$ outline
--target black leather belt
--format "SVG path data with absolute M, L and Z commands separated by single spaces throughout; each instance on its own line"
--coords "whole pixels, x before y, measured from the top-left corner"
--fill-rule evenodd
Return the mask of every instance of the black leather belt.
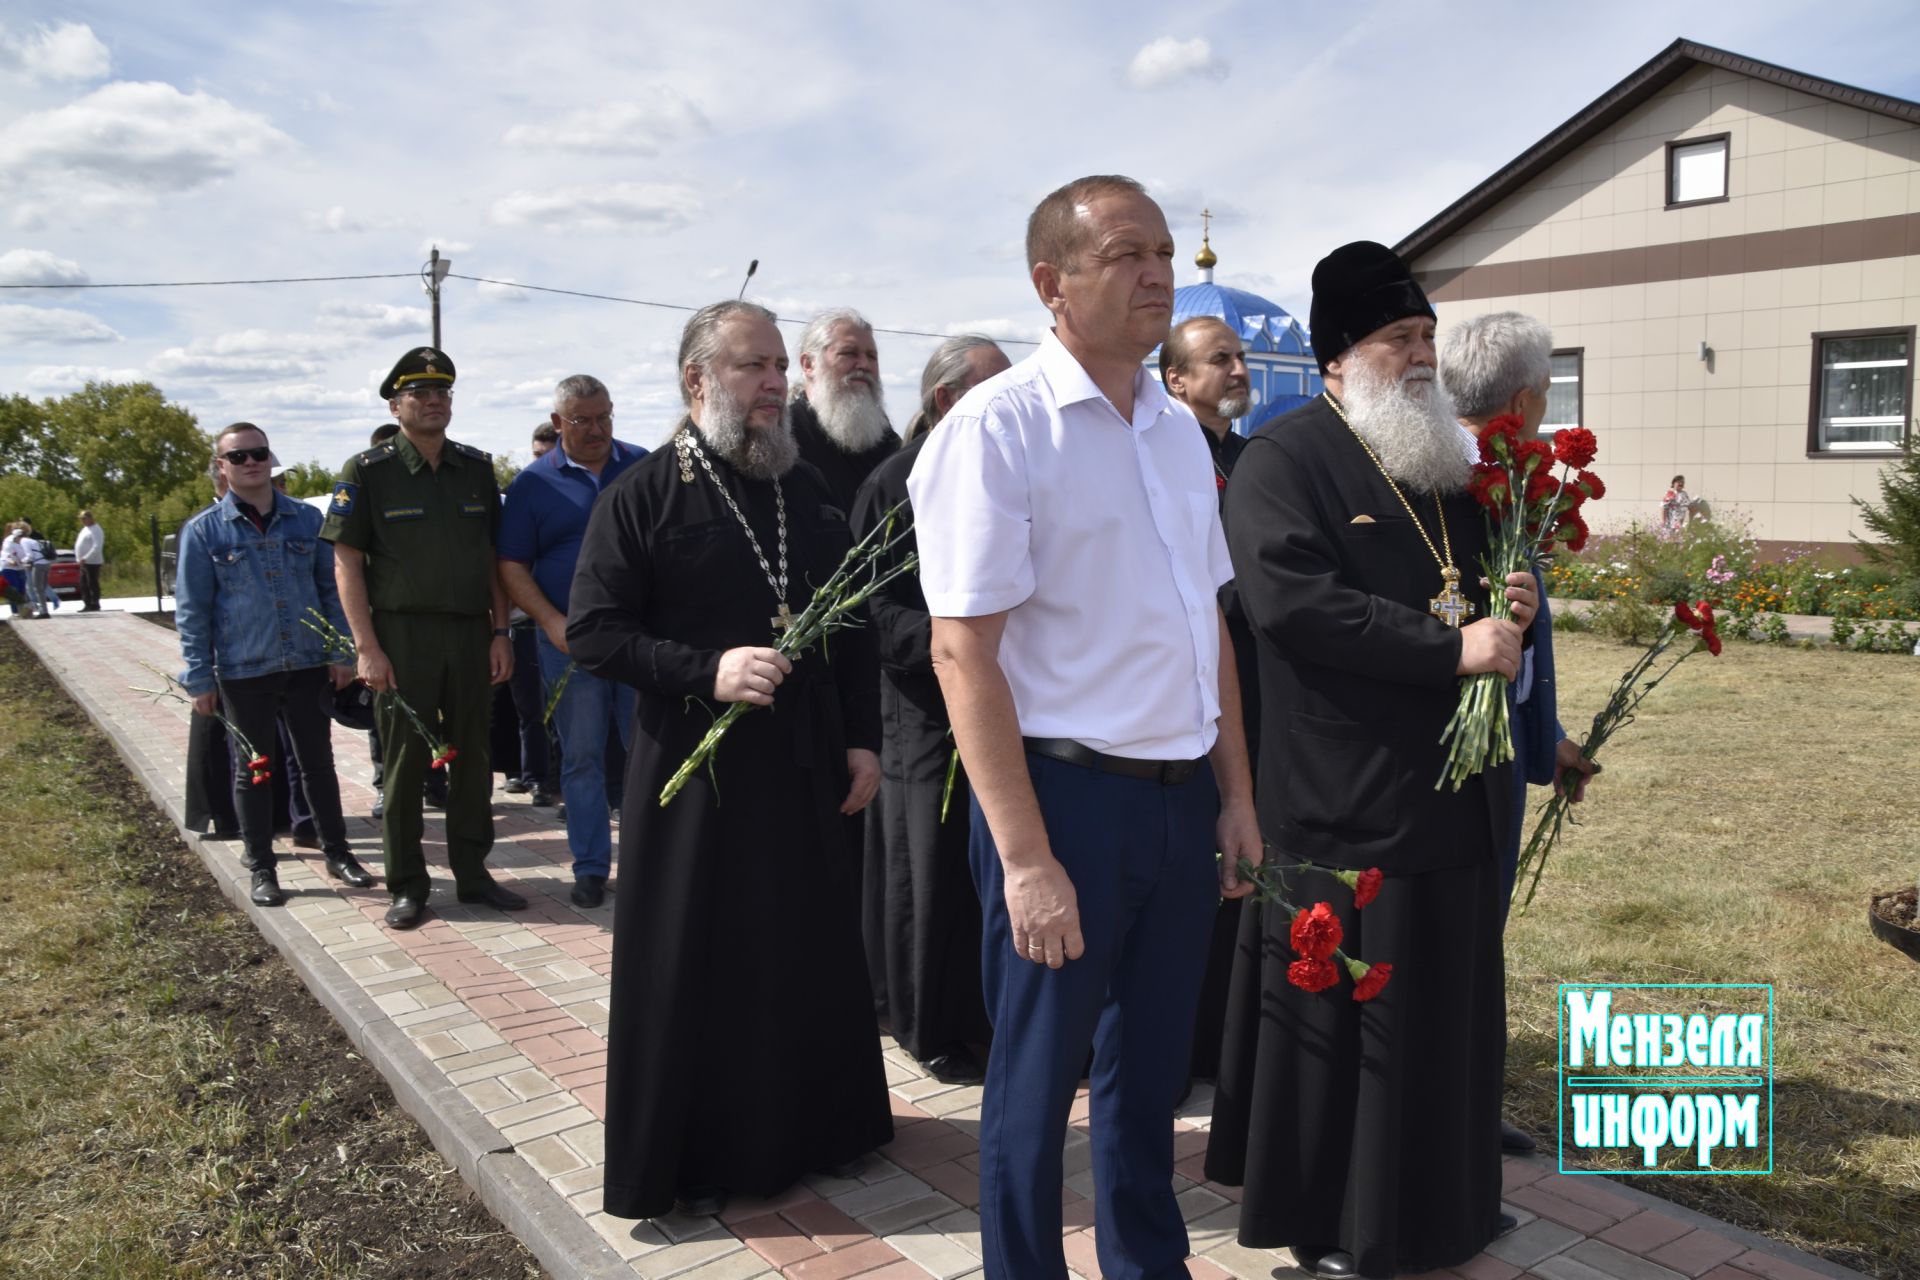
M 1071 739 L 1023 737 L 1025 750 L 1059 761 L 1116 775 L 1152 781 L 1169 786 L 1180 785 L 1190 781 L 1202 760 L 1148 760 L 1115 756 L 1101 753 Z

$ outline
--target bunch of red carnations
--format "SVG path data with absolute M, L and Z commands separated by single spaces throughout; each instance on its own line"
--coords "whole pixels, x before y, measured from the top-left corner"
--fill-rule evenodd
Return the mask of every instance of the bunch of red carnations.
M 1494 618 L 1511 618 L 1511 607 L 1503 588 L 1509 573 L 1532 572 L 1556 540 L 1577 552 L 1584 547 L 1590 534 L 1581 510 L 1587 502 L 1604 497 L 1605 485 L 1588 467 L 1598 452 L 1593 432 L 1579 427 L 1561 429 L 1549 443 L 1522 439 L 1523 422 L 1515 415 L 1500 415 L 1489 422 L 1479 436 L 1480 462 L 1473 466 L 1467 489 L 1485 510 L 1490 546 L 1480 571 L 1490 585 L 1489 613 Z M 1456 791 L 1468 777 L 1513 758 L 1505 679 L 1495 672 L 1463 677 L 1459 704 L 1442 737 L 1449 749 L 1446 766 L 1435 788 L 1450 783 Z
M 1298 958 L 1288 965 L 1288 983 L 1313 994 L 1337 985 L 1342 966 L 1355 983 L 1351 999 L 1362 1002 L 1374 999 L 1392 978 L 1391 963 L 1369 963 L 1347 956 L 1341 949 L 1345 931 L 1330 903 L 1321 900 L 1305 910 L 1294 905 L 1285 893 L 1281 869 L 1269 861 L 1257 867 L 1244 858 L 1237 865 L 1240 878 L 1254 886 L 1253 901 L 1275 903 L 1292 914 L 1288 940 Z M 1303 862 L 1292 865 L 1295 870 L 1317 869 L 1332 875 L 1353 891 L 1355 910 L 1362 910 L 1379 895 L 1385 877 L 1377 867 L 1359 871 L 1336 868 L 1314 868 L 1314 864 Z

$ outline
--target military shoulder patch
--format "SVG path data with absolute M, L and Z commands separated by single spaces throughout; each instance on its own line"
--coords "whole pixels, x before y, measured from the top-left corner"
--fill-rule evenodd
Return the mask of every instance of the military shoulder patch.
M 343 481 L 336 483 L 333 489 L 329 512 L 336 515 L 345 516 L 353 511 L 357 497 L 357 484 Z
M 466 456 L 490 463 L 492 462 L 491 455 L 485 451 L 458 441 L 450 441 L 449 443 L 453 449 Z
M 397 456 L 397 448 L 392 443 L 388 442 L 373 447 L 357 455 L 355 461 L 364 466 L 387 460 Z

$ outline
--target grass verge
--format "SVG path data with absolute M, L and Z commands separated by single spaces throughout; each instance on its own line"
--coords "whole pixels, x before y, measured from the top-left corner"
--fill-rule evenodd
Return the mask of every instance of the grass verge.
M 0 685 L 10 692 L 0 726 L 0 1274 L 11 1280 L 228 1276 L 509 1280 L 542 1274 L 529 1253 L 486 1212 L 246 917 L 233 910 L 99 733 L 9 630 L 0 627 Z
M 1870 894 L 1920 875 L 1920 818 L 1914 798 L 1920 751 L 1920 661 L 1899 657 L 1730 643 L 1721 658 L 1695 657 L 1645 703 L 1638 721 L 1611 743 L 1579 826 L 1562 837 L 1531 910 L 1509 926 L 1509 1109 L 1524 1126 L 1551 1139 L 1555 1131 L 1556 987 L 1560 982 L 1771 982 L 1776 1000 L 1775 1172 L 1769 1177 L 1664 1176 L 1638 1179 L 1640 1188 L 1876 1276 L 1920 1278 L 1920 967 L 1872 937 L 1866 919 Z M 1635 651 L 1590 635 L 1555 637 L 1560 717 L 1576 740 Z

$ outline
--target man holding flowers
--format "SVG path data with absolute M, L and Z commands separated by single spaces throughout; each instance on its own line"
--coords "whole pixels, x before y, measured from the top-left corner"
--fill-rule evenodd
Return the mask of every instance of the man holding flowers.
M 1257 787 L 1259 819 L 1272 863 L 1313 863 L 1282 877 L 1294 902 L 1328 904 L 1322 931 L 1394 976 L 1381 990 L 1314 994 L 1288 970 L 1328 948 L 1287 909 L 1269 903 L 1245 912 L 1230 993 L 1207 1175 L 1245 1187 L 1239 1239 L 1248 1246 L 1290 1245 L 1310 1274 L 1338 1277 L 1426 1270 L 1469 1259 L 1502 1229 L 1498 1127 L 1505 1026 L 1499 859 L 1510 817 L 1511 770 L 1498 766 L 1469 777 L 1458 789 L 1437 787 L 1447 755 L 1440 739 L 1459 699 L 1457 676 L 1517 674 L 1537 595 L 1531 573 L 1512 574 L 1503 585 L 1511 618 L 1489 617 L 1479 562 L 1489 543 L 1480 510 L 1464 492 L 1470 466 L 1449 398 L 1435 377 L 1434 311 L 1404 263 L 1384 246 L 1362 241 L 1333 251 L 1313 272 L 1312 341 L 1329 392 L 1252 437 L 1228 485 L 1226 527 L 1240 594 L 1259 649 L 1263 736 Z M 1362 917 L 1355 873 L 1376 866 L 1385 874 Z

